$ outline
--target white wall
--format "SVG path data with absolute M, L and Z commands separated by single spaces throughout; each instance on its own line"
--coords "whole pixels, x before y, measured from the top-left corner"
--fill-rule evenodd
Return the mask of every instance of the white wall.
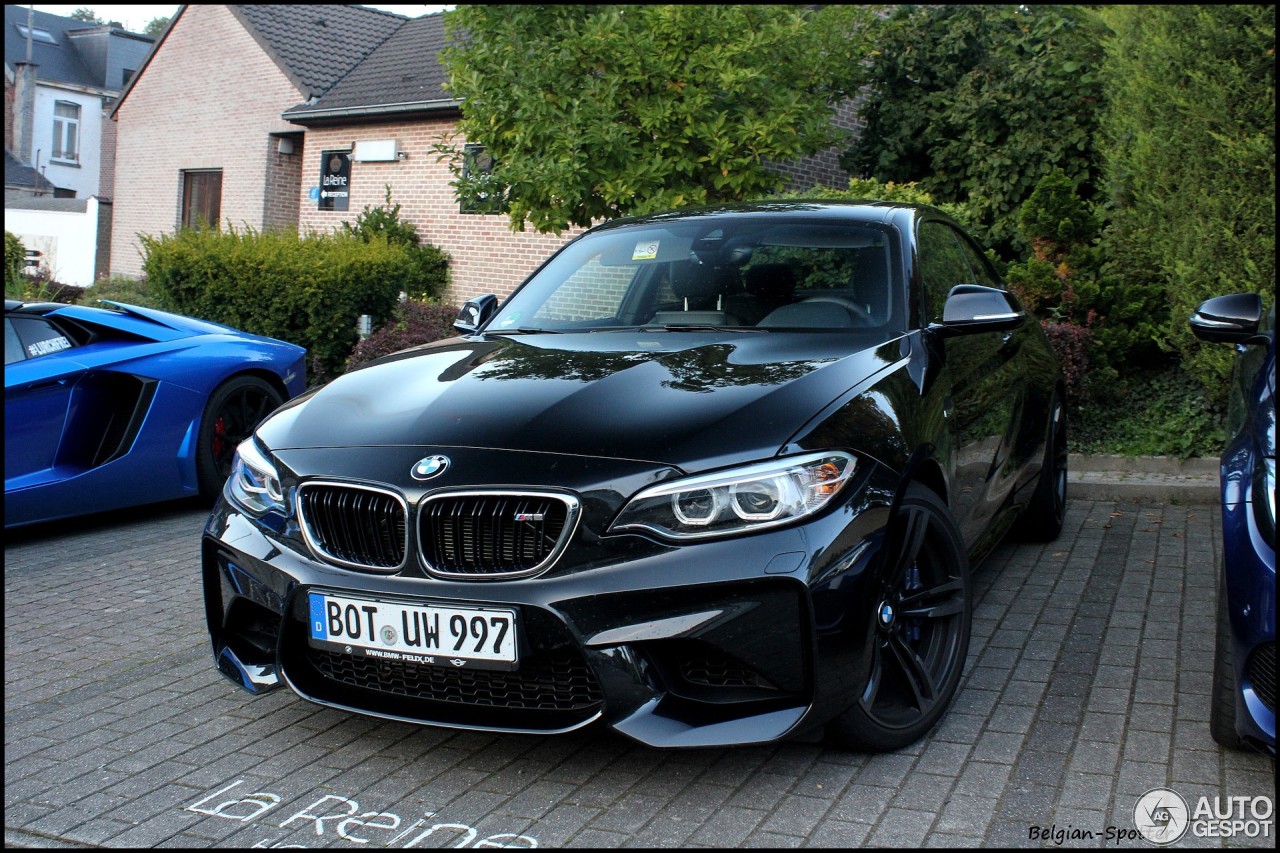
M 102 131 L 102 97 L 98 95 L 41 84 L 37 86 L 30 165 L 37 166 L 47 179 L 56 186 L 74 190 L 77 198 L 85 198 L 98 194 L 100 190 Z M 72 102 L 80 105 L 80 126 L 78 162 L 72 166 L 52 160 L 55 101 L 59 100 Z
M 55 282 L 85 287 L 92 285 L 94 280 L 99 204 L 97 197 L 85 199 L 86 211 L 72 212 L 24 209 L 11 207 L 5 208 L 5 230 L 13 233 L 21 239 L 25 248 L 42 252 L 42 269 L 47 269 Z

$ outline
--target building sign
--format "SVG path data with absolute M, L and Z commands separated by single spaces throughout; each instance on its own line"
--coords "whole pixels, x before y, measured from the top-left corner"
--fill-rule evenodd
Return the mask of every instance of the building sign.
M 318 210 L 347 211 L 349 206 L 351 161 L 349 152 L 340 152 L 328 151 L 322 153 L 321 176 L 318 206 Z

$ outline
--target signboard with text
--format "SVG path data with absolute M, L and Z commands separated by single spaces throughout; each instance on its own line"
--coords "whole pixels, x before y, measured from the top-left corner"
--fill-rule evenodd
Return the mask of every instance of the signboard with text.
M 318 206 L 318 210 L 347 211 L 349 206 L 351 165 L 350 152 L 325 151 L 321 155 L 322 159 Z

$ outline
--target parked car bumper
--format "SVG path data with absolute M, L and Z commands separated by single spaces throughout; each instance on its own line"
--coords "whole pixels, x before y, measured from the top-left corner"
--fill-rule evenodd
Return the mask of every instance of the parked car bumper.
M 800 526 L 677 547 L 644 546 L 642 554 L 540 579 L 481 582 L 371 574 L 326 565 L 270 532 L 223 497 L 209 520 L 202 545 L 205 600 L 214 656 L 223 675 L 253 693 L 286 687 L 319 704 L 398 720 L 449 727 L 530 733 L 561 733 L 599 722 L 650 746 L 699 747 L 776 741 L 815 727 L 850 704 L 852 686 L 867 683 L 873 608 L 854 606 L 873 597 L 874 569 L 894 480 L 886 469 L 877 468 L 843 507 Z M 492 671 L 377 659 L 318 648 L 308 640 L 309 594 L 316 590 L 402 602 L 509 608 L 517 610 L 522 650 L 516 671 Z

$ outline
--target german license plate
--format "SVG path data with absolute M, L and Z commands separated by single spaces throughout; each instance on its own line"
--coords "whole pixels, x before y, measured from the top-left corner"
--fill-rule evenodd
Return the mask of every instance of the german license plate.
M 433 603 L 410 603 L 348 597 L 320 592 L 309 592 L 310 645 L 341 653 L 384 660 L 449 667 L 512 670 L 517 667 L 516 614 L 513 609 L 492 607 L 463 607 Z

